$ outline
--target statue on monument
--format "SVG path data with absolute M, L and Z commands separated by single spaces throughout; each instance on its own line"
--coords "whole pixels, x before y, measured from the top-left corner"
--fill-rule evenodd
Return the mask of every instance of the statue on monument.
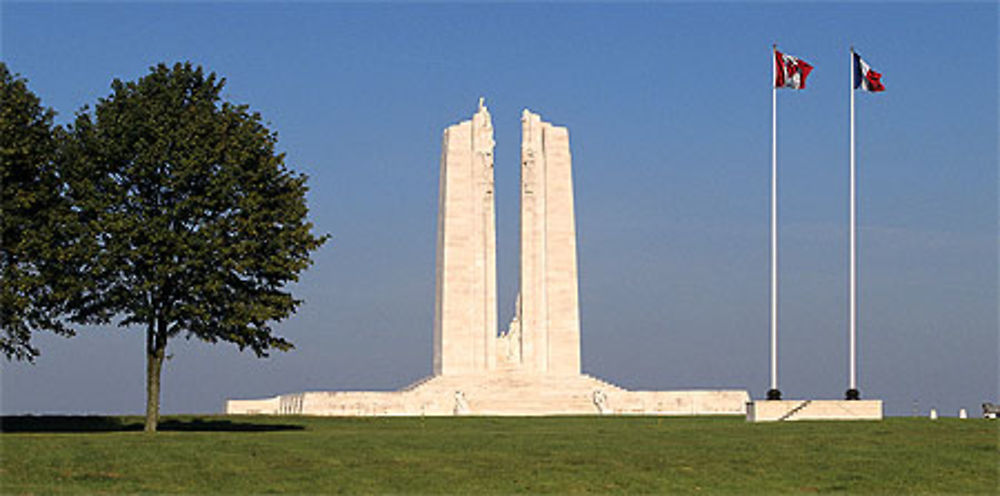
M 498 352 L 503 353 L 498 358 L 498 362 L 504 365 L 508 368 L 519 366 L 522 362 L 522 355 L 521 351 L 522 339 L 520 320 L 520 294 L 518 293 L 516 297 L 515 306 L 515 312 L 508 326 L 507 330 L 498 337 Z

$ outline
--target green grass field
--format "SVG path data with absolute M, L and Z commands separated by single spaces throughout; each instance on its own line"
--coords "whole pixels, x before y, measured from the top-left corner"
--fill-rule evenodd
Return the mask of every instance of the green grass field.
M 750 425 L 740 418 L 577 417 L 557 418 L 384 418 L 350 419 L 294 417 L 206 417 L 166 417 L 159 434 L 144 435 L 139 417 L 6 417 L 0 437 L 0 489 L 5 494 L 97 493 L 558 493 L 748 493 L 850 492 L 855 493 L 999 493 L 998 422 L 982 420 L 891 418 L 881 422 L 808 422 Z

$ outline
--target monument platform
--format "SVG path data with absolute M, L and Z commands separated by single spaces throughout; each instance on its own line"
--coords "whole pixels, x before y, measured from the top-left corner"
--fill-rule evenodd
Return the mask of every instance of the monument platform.
M 881 420 L 883 416 L 882 400 L 761 400 L 747 403 L 747 421 L 752 422 L 787 421 L 816 420 Z
M 304 392 L 256 400 L 229 400 L 226 404 L 226 414 L 316 415 L 321 416 L 444 416 L 463 415 L 508 416 L 599 415 L 745 415 L 750 394 L 739 390 L 630 391 L 585 374 L 563 376 L 506 371 L 487 374 L 473 374 L 432 376 L 400 390 L 383 392 L 365 391 Z

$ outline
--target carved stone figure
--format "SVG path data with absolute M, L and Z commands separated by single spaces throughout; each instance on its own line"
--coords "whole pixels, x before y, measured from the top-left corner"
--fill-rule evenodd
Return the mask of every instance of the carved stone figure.
M 463 415 L 469 413 L 469 406 L 465 397 L 464 393 L 461 391 L 455 391 L 454 396 L 455 401 L 454 408 L 454 415 Z

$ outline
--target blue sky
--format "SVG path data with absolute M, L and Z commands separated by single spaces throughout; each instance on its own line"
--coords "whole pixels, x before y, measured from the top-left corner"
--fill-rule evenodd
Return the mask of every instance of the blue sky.
M 109 94 L 112 79 L 137 79 L 157 62 L 192 61 L 227 78 L 226 98 L 259 110 L 275 131 L 292 167 L 310 176 L 309 205 L 318 231 L 333 235 L 295 290 L 306 302 L 299 313 L 276 327 L 298 348 L 261 361 L 228 345 L 176 340 L 164 373 L 164 412 L 219 412 L 226 397 L 261 397 L 306 390 L 397 388 L 430 373 L 436 208 L 441 130 L 470 116 L 483 95 L 495 119 L 500 313 L 503 326 L 510 317 L 517 283 L 517 191 L 521 109 L 527 107 L 570 131 L 576 191 L 584 371 L 630 388 L 743 388 L 760 398 L 768 387 L 768 333 L 771 44 L 814 65 L 805 91 L 779 91 L 781 299 L 780 386 L 786 397 L 841 397 L 847 386 L 847 238 L 849 51 L 852 44 L 883 78 L 887 92 L 857 95 L 860 298 L 860 388 L 864 397 L 884 398 L 889 415 L 936 407 L 945 416 L 998 398 L 997 209 L 997 7 L 996 3 L 644 3 L 526 4 L 152 3 L 21 3 L 2 3 L 2 58 L 65 124 L 79 108 Z M 2 363 L 2 413 L 88 412 L 133 413 L 144 409 L 142 332 L 138 329 L 92 328 L 69 340 L 39 334 L 43 354 L 35 364 Z

